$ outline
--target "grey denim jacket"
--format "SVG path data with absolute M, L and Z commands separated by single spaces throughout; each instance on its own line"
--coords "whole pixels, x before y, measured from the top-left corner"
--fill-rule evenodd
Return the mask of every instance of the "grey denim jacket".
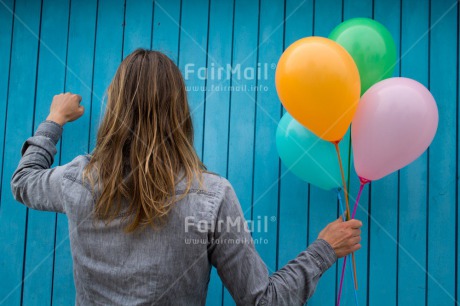
M 321 276 L 337 259 L 335 252 L 325 240 L 318 239 L 283 267 L 271 275 L 255 248 L 234 189 L 228 180 L 216 174 L 204 173 L 204 188 L 199 189 L 197 183 L 186 197 L 175 204 L 165 225 L 159 230 L 148 229 L 134 234 L 122 233 L 121 215 L 107 226 L 98 221 L 94 226 L 91 216 L 94 200 L 88 183 L 82 184 L 81 174 L 91 155 L 79 155 L 67 164 L 51 168 L 56 152 L 56 146 L 64 128 L 52 121 L 41 122 L 34 135 L 25 141 L 21 150 L 22 157 L 11 179 L 11 189 L 15 199 L 33 209 L 65 213 L 68 219 L 74 278 L 76 289 L 76 305 L 205 305 L 211 267 L 215 266 L 222 281 L 238 305 L 302 305 L 312 295 Z M 185 182 L 178 182 L 177 195 L 184 191 Z

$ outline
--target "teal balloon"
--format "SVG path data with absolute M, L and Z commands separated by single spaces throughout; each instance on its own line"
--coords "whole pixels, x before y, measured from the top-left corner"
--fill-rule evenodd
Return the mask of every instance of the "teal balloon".
M 290 114 L 286 112 L 279 122 L 276 134 L 276 145 L 278 153 L 283 163 L 291 172 L 304 181 L 323 189 L 328 190 L 342 188 L 342 182 L 337 153 L 334 144 L 318 137 L 295 120 Z M 344 168 L 345 178 L 348 178 L 348 167 L 350 151 L 350 128 L 345 136 L 339 144 L 340 152 Z

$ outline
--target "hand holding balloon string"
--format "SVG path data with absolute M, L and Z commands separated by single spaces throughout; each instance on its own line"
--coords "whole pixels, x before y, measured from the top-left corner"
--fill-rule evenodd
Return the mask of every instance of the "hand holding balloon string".
M 347 221 L 343 220 L 342 215 L 336 220 L 328 224 L 318 235 L 318 239 L 322 239 L 328 242 L 334 250 L 338 258 L 341 258 L 361 248 L 361 243 L 360 245 L 361 237 L 361 230 L 362 222 L 355 219 Z

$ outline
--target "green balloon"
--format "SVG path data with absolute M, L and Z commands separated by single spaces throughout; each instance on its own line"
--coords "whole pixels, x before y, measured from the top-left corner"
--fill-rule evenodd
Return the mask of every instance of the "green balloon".
M 330 33 L 329 38 L 342 46 L 347 50 L 354 60 L 359 70 L 361 83 L 361 96 L 369 88 L 376 83 L 387 78 L 392 77 L 396 63 L 396 46 L 391 34 L 382 24 L 374 20 L 367 18 L 352 18 L 340 24 Z
M 295 120 L 290 114 L 286 112 L 279 122 L 276 134 L 276 145 L 278 153 L 284 165 L 294 174 L 304 181 L 326 190 L 336 189 L 342 187 L 342 183 L 338 159 L 334 144 L 318 137 Z M 350 128 L 345 136 L 339 144 L 340 151 L 344 167 L 345 177 L 348 177 L 348 165 L 350 150 Z

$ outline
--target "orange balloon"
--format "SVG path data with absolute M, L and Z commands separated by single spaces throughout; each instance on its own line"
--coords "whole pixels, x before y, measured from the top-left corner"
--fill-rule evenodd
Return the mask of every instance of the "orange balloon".
M 280 57 L 275 74 L 276 89 L 281 102 L 288 112 L 300 123 L 319 137 L 325 140 L 333 142 L 341 140 L 345 134 L 355 113 L 360 96 L 360 78 L 358 69 L 351 55 L 339 44 L 327 38 L 319 37 L 307 37 L 296 41 L 288 47 Z

